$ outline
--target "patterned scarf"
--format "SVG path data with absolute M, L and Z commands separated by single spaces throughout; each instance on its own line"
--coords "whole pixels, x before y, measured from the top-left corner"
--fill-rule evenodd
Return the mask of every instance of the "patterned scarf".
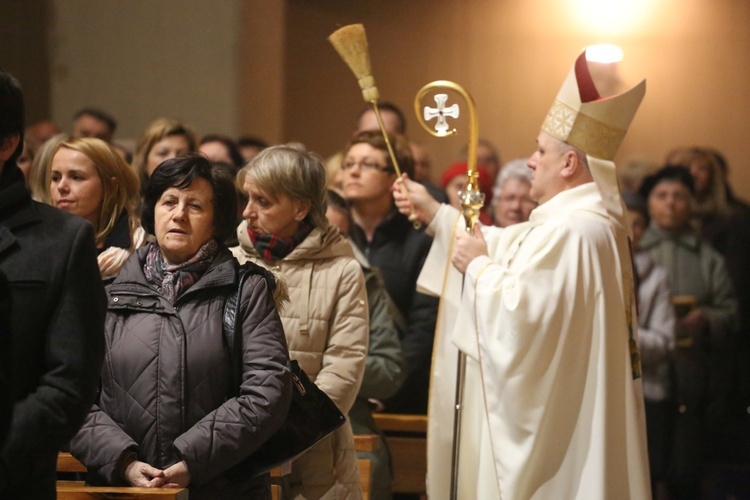
M 194 256 L 184 263 L 175 265 L 170 263 L 165 260 L 157 243 L 152 243 L 148 250 L 143 270 L 148 282 L 156 286 L 158 292 L 174 304 L 179 297 L 193 285 L 194 285 L 207 269 L 215 257 L 218 251 L 218 243 L 212 239 L 202 246 Z
M 247 228 L 250 239 L 254 247 L 260 256 L 266 260 L 279 260 L 285 257 L 300 243 L 311 233 L 314 228 L 308 221 L 304 220 L 299 223 L 297 231 L 292 236 L 287 238 L 268 233 L 260 233 L 255 231 L 250 227 Z

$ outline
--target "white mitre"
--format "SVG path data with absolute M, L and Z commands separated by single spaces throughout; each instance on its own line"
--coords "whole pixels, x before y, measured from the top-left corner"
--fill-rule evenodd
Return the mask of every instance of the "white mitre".
M 625 210 L 619 192 L 615 167 L 612 161 L 645 94 L 646 82 L 642 81 L 629 90 L 618 95 L 605 98 L 601 98 L 591 77 L 585 51 L 579 56 L 571 69 L 541 127 L 542 131 L 583 151 L 587 156 L 589 167 L 609 213 L 618 219 L 623 220 Z
M 543 131 L 583 151 L 589 156 L 612 161 L 645 94 L 646 84 L 644 80 L 629 90 L 618 95 L 605 98 L 600 97 L 590 74 L 585 51 L 580 54 L 562 86 L 542 126 Z

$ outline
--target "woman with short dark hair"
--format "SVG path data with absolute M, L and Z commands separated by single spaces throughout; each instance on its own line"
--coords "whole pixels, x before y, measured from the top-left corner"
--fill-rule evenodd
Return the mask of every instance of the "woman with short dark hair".
M 222 242 L 233 226 L 237 198 L 231 179 L 215 169 L 199 154 L 168 159 L 155 169 L 145 195 L 144 226 L 157 237 L 155 242 L 146 245 L 131 256 L 108 289 L 109 303 L 105 331 L 107 347 L 99 400 L 71 444 L 71 452 L 88 467 L 90 483 L 149 487 L 168 486 L 189 487 L 191 498 L 270 498 L 269 475 L 255 477 L 236 467 L 272 435 L 283 422 L 291 397 L 289 358 L 283 330 L 274 302 L 275 279 L 267 272 L 255 267 L 242 286 L 238 299 L 242 341 L 242 373 L 238 380 L 234 378 L 229 351 L 225 345 L 222 320 L 226 298 L 237 289 L 237 263 Z

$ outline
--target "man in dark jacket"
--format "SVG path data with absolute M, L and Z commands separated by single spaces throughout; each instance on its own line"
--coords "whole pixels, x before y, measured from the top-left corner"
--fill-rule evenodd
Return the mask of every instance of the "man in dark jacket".
M 11 354 L 10 312 L 11 314 L 10 291 L 8 285 L 7 278 L 4 273 L 0 270 L 0 450 L 4 445 L 9 427 L 12 407 L 11 392 L 11 378 L 10 363 L 12 358 Z
M 0 271 L 7 276 L 11 308 L 9 321 L 12 340 L 11 374 L 12 378 L 11 401 L 13 405 L 10 429 L 0 455 L 0 498 L 55 498 L 55 473 L 57 452 L 77 431 L 93 402 L 103 354 L 103 329 L 106 301 L 97 264 L 93 228 L 85 220 L 31 200 L 16 161 L 22 150 L 23 136 L 23 97 L 18 81 L 0 69 Z

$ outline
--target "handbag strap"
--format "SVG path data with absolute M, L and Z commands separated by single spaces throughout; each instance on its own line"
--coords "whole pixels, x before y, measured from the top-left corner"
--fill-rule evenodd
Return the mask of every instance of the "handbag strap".
M 272 273 L 264 268 L 252 262 L 247 262 L 237 267 L 237 287 L 227 297 L 225 302 L 222 320 L 223 326 L 223 337 L 229 354 L 234 391 L 233 396 L 238 395 L 241 383 L 241 370 L 242 334 L 241 330 L 242 324 L 239 312 L 242 290 L 246 281 L 249 276 L 259 274 L 265 279 L 271 295 L 276 290 L 276 280 Z

